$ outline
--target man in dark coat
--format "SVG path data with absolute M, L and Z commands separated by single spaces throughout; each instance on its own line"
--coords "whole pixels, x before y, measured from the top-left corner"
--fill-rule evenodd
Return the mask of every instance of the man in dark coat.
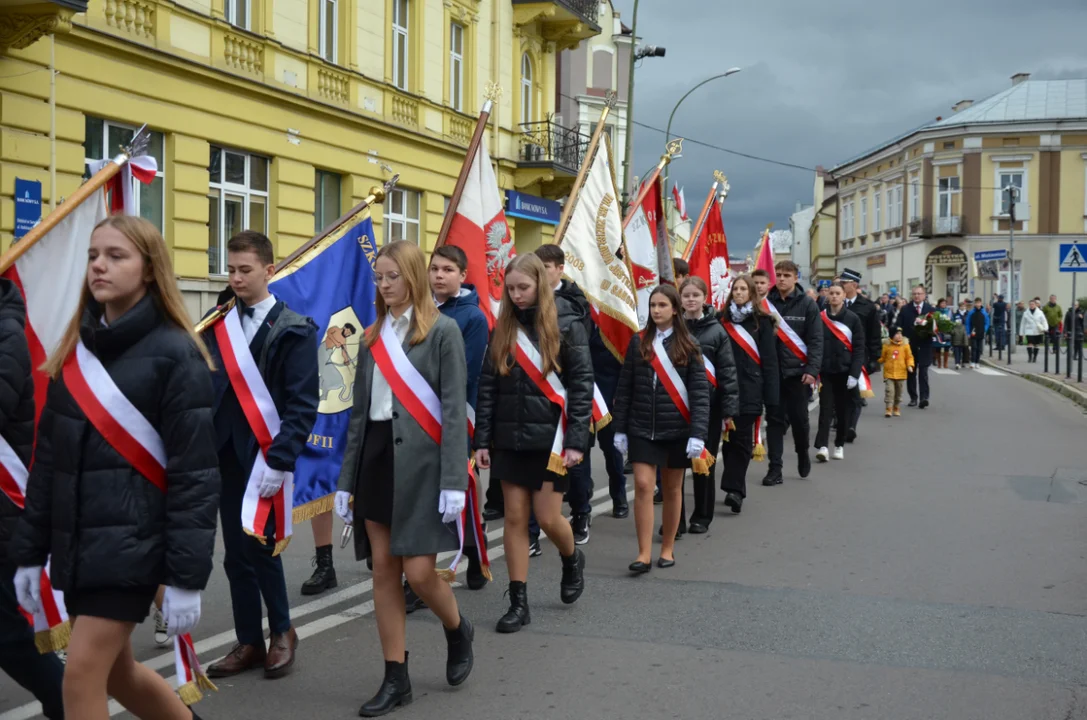
M 16 567 L 8 559 L 8 545 L 22 511 L 5 490 L 4 497 L 0 497 L 0 668 L 17 683 L 32 693 L 42 704 L 42 713 L 51 720 L 63 718 L 62 695 L 63 665 L 54 653 L 40 654 L 36 646 L 33 629 L 20 612 L 13 584 Z M 8 279 L 0 277 L 0 448 L 13 451 L 23 469 L 30 466 L 34 437 L 35 407 L 30 355 L 24 329 L 26 320 L 25 306 L 18 288 Z M 0 475 L 11 474 L 0 458 Z M 14 483 L 14 478 L 5 478 L 7 487 Z
M 910 398 L 909 407 L 919 406 L 923 409 L 929 405 L 929 385 L 928 370 L 932 362 L 932 337 L 924 328 L 926 316 L 936 311 L 934 307 L 926 301 L 927 293 L 924 286 L 918 285 L 911 290 L 911 301 L 901 308 L 897 321 L 897 326 L 902 328 L 904 335 L 910 344 L 915 361 L 915 371 L 907 378 L 907 388 Z
M 212 375 L 215 392 L 215 424 L 222 479 L 221 521 L 225 555 L 224 564 L 230 585 L 237 644 L 225 658 L 207 668 L 209 677 L 227 677 L 262 666 L 266 678 L 278 678 L 288 673 L 293 665 L 298 639 L 290 620 L 290 607 L 281 559 L 273 553 L 275 537 L 266 537 L 264 544 L 243 532 L 241 521 L 242 502 L 259 447 L 224 368 L 221 352 L 211 331 L 203 334 L 219 370 Z M 293 312 L 269 292 L 268 285 L 274 272 L 274 256 L 270 239 L 255 231 L 242 231 L 228 242 L 228 270 L 242 320 L 242 329 L 281 419 L 281 427 L 266 455 L 267 467 L 260 485 L 272 492 L 294 468 L 316 421 L 319 391 L 316 326 L 311 319 Z M 270 640 L 266 650 L 261 621 L 261 598 L 268 609 Z
M 860 319 L 865 339 L 865 349 L 864 366 L 870 376 L 878 372 L 880 368 L 879 359 L 882 353 L 882 339 L 879 307 L 872 301 L 858 292 L 861 273 L 845 267 L 840 274 L 841 283 L 845 294 L 845 307 L 853 312 Z M 851 443 L 857 438 L 857 427 L 862 409 L 866 403 L 858 388 L 850 391 L 853 405 L 850 414 L 850 425 L 846 433 L 846 441 Z

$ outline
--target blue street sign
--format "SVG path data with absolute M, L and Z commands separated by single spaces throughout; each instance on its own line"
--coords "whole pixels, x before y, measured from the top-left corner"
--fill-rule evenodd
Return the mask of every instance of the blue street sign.
M 974 261 L 979 262 L 1001 260 L 1006 260 L 1008 257 L 1008 251 L 1005 249 L 1000 249 L 996 250 L 980 251 L 974 253 Z
M 40 182 L 15 178 L 15 190 L 14 194 L 15 208 L 14 239 L 18 240 L 27 234 L 41 220 L 41 211 L 42 191 Z
M 562 206 L 554 201 L 522 193 L 512 190 L 506 190 L 506 215 L 552 225 L 558 225 L 562 212 Z
M 1059 272 L 1087 272 L 1087 259 L 1084 255 L 1084 250 L 1075 243 L 1063 243 L 1059 245 Z

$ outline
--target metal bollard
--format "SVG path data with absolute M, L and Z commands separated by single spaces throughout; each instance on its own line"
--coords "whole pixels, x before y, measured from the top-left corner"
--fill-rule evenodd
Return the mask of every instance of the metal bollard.
M 1079 352 L 1078 361 L 1077 378 L 1077 382 L 1082 383 L 1083 381 L 1083 356 L 1084 352 L 1082 347 L 1083 343 L 1081 337 L 1080 344 L 1076 347 Z
M 1054 374 L 1060 376 L 1060 334 L 1058 333 L 1055 337 L 1054 350 L 1055 348 L 1054 359 Z
M 1067 347 L 1068 353 L 1066 373 L 1066 379 L 1071 379 L 1072 373 L 1072 365 L 1074 357 L 1074 333 L 1070 333 L 1067 338 Z
M 1044 358 L 1045 356 L 1044 365 L 1044 372 L 1047 373 L 1049 372 L 1049 356 L 1050 352 L 1049 343 L 1049 333 L 1043 333 L 1043 340 Z

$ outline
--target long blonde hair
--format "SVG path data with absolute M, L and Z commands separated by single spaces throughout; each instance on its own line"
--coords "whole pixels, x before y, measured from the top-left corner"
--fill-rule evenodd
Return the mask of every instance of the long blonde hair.
M 147 287 L 147 291 L 166 322 L 186 331 L 209 368 L 214 370 L 214 363 L 204 343 L 195 332 L 176 281 L 168 249 L 158 229 L 151 222 L 139 217 L 115 214 L 105 219 L 94 228 L 110 227 L 120 232 L 133 244 L 142 257 L 146 268 L 151 270 L 152 279 Z M 77 308 L 57 349 L 41 368 L 53 379 L 59 377 L 65 361 L 74 350 L 79 339 L 82 318 L 88 305 L 93 299 L 85 274 L 83 287 Z
M 553 288 L 549 284 L 543 262 L 533 253 L 525 253 L 515 257 L 505 270 L 507 279 L 512 272 L 520 272 L 536 282 L 537 291 L 535 327 L 544 377 L 552 371 L 561 372 L 559 357 L 561 341 Z M 509 294 L 508 288 L 504 286 L 500 312 L 493 331 L 491 343 L 492 361 L 500 375 L 508 375 L 513 364 L 512 358 L 517 344 L 517 333 L 521 326 L 515 314 L 516 307 Z
M 424 340 L 435 323 L 439 312 L 433 298 L 428 279 L 426 258 L 418 246 L 409 241 L 399 240 L 384 245 L 378 252 L 375 258 L 387 257 L 397 264 L 401 277 L 407 285 L 413 311 L 409 329 L 411 345 L 416 345 Z M 388 312 L 388 308 L 381 294 L 377 292 L 375 301 L 376 311 L 376 321 L 366 329 L 364 340 L 367 347 L 372 347 L 380 336 L 381 330 Z

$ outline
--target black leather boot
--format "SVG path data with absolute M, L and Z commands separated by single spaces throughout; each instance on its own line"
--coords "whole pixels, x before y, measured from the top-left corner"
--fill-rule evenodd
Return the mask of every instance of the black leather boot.
M 562 556 L 562 576 L 560 584 L 560 598 L 564 604 L 574 604 L 584 591 L 584 578 L 585 554 L 577 547 L 571 556 Z
M 408 653 L 405 651 L 405 658 L 403 663 L 385 661 L 385 673 L 383 681 L 376 695 L 361 707 L 358 714 L 362 717 L 378 717 L 392 712 L 396 707 L 409 705 L 413 701 L 412 690 L 408 670 Z
M 474 628 L 470 622 L 461 615 L 459 627 L 453 630 L 443 628 L 447 642 L 447 682 L 452 686 L 457 686 L 463 683 L 468 677 L 473 667 L 474 659 L 473 646 Z
M 329 589 L 336 588 L 338 584 L 335 570 L 333 564 L 333 549 L 332 545 L 316 547 L 316 556 L 314 561 L 316 568 L 310 578 L 302 584 L 300 592 L 304 595 L 317 595 Z
M 522 582 L 510 581 L 508 592 L 510 600 L 510 606 L 506 614 L 501 617 L 497 624 L 496 629 L 497 633 L 512 633 L 517 632 L 523 627 L 531 623 L 530 611 L 527 598 L 527 584 Z
M 782 469 L 780 465 L 771 465 L 769 468 L 767 473 L 762 482 L 762 485 L 769 487 L 783 484 Z
M 471 590 L 481 590 L 488 582 L 487 578 L 483 575 L 483 571 L 478 549 L 474 548 L 468 548 L 468 566 L 466 574 L 467 587 Z

